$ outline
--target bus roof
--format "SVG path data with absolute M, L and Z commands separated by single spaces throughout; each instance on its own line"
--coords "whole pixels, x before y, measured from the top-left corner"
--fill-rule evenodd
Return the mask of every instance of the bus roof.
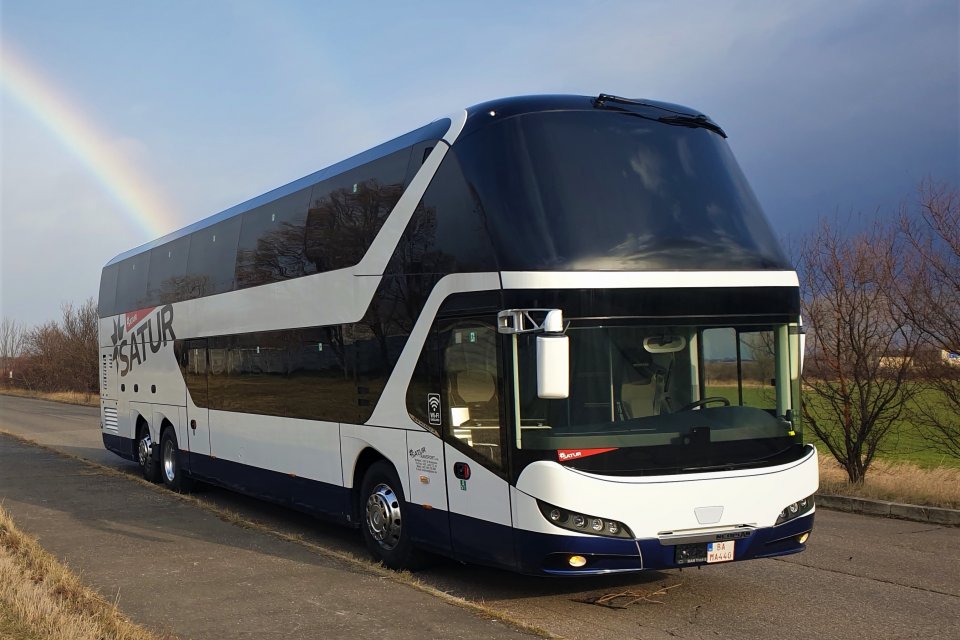
M 602 108 L 626 111 L 654 119 L 672 116 L 688 119 L 689 123 L 704 123 L 726 137 L 716 124 L 705 115 L 682 105 L 645 99 L 630 99 L 604 94 L 595 97 L 576 95 L 532 95 L 495 99 L 467 108 L 467 120 L 458 137 L 464 137 L 489 123 L 491 114 L 497 114 L 498 120 L 526 113 L 548 111 L 583 110 Z M 104 266 L 109 266 L 159 246 L 281 198 L 322 180 L 345 172 L 419 142 L 443 137 L 451 123 L 451 118 L 440 118 L 424 126 L 308 175 L 212 215 L 151 241 L 117 255 Z

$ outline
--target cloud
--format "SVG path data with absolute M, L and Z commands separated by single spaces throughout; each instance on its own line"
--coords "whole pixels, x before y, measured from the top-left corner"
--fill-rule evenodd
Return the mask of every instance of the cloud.
M 183 224 L 188 224 L 456 110 L 490 98 L 540 92 L 613 93 L 687 103 L 715 117 L 730 135 L 730 144 L 779 231 L 796 232 L 820 213 L 894 206 L 925 174 L 954 179 L 960 174 L 960 74 L 957 50 L 960 10 L 955 0 L 897 3 L 812 1 L 804 2 L 488 3 L 482 7 L 379 5 L 377 22 L 362 19 L 369 9 L 308 4 L 210 3 L 194 8 L 189 25 L 175 11 L 152 5 L 129 11 L 71 11 L 69 25 L 29 17 L 28 2 L 5 11 L 2 35 L 16 33 L 33 57 L 92 108 L 95 120 L 109 125 L 111 148 L 153 177 Z M 61 299 L 79 300 L 96 293 L 99 267 L 114 254 L 149 240 L 125 223 L 115 203 L 25 114 L 3 105 L 1 300 L 5 311 L 31 323 L 55 316 Z

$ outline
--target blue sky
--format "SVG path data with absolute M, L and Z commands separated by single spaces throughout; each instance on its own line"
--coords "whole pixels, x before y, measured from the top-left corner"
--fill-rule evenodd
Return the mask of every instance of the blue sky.
M 100 267 L 118 253 L 225 208 L 471 104 L 502 96 L 536 93 L 609 93 L 689 104 L 709 114 L 726 129 L 732 147 L 773 223 L 784 237 L 802 234 L 821 215 L 852 212 L 887 215 L 914 196 L 917 182 L 926 176 L 958 183 L 960 169 L 960 4 L 956 0 L 756 2 L 615 2 L 357 3 L 266 1 L 149 2 L 1 0 L 0 37 L 5 55 L 0 71 L 0 302 L 3 314 L 31 325 L 57 316 L 60 303 L 96 296 Z M 53 89 L 66 111 L 81 115 L 105 150 L 163 204 L 152 230 L 110 190 L 110 176 L 100 175 L 16 89 L 8 51 Z

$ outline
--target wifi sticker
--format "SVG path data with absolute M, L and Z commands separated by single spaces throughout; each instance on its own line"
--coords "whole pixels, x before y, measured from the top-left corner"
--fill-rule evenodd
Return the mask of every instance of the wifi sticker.
M 436 393 L 429 393 L 427 396 L 428 420 L 429 424 L 435 426 L 441 426 L 441 406 L 440 395 Z

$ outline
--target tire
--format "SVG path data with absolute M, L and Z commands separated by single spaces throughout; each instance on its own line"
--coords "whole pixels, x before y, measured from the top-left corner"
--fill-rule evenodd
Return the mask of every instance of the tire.
M 161 438 L 159 461 L 162 480 L 166 486 L 179 493 L 187 493 L 192 490 L 193 482 L 181 467 L 179 451 L 175 430 L 171 427 L 167 427 L 163 431 Z
M 138 461 L 143 477 L 150 482 L 157 483 L 161 480 L 161 473 L 158 446 L 151 440 L 149 428 L 146 423 L 141 423 L 138 429 L 137 444 L 137 451 Z
M 361 532 L 366 545 L 375 558 L 388 568 L 395 570 L 415 570 L 421 565 L 423 556 L 412 544 L 409 528 L 403 521 L 403 513 L 407 506 L 399 480 L 393 466 L 383 460 L 373 464 L 365 474 L 361 487 L 360 501 L 361 523 Z

